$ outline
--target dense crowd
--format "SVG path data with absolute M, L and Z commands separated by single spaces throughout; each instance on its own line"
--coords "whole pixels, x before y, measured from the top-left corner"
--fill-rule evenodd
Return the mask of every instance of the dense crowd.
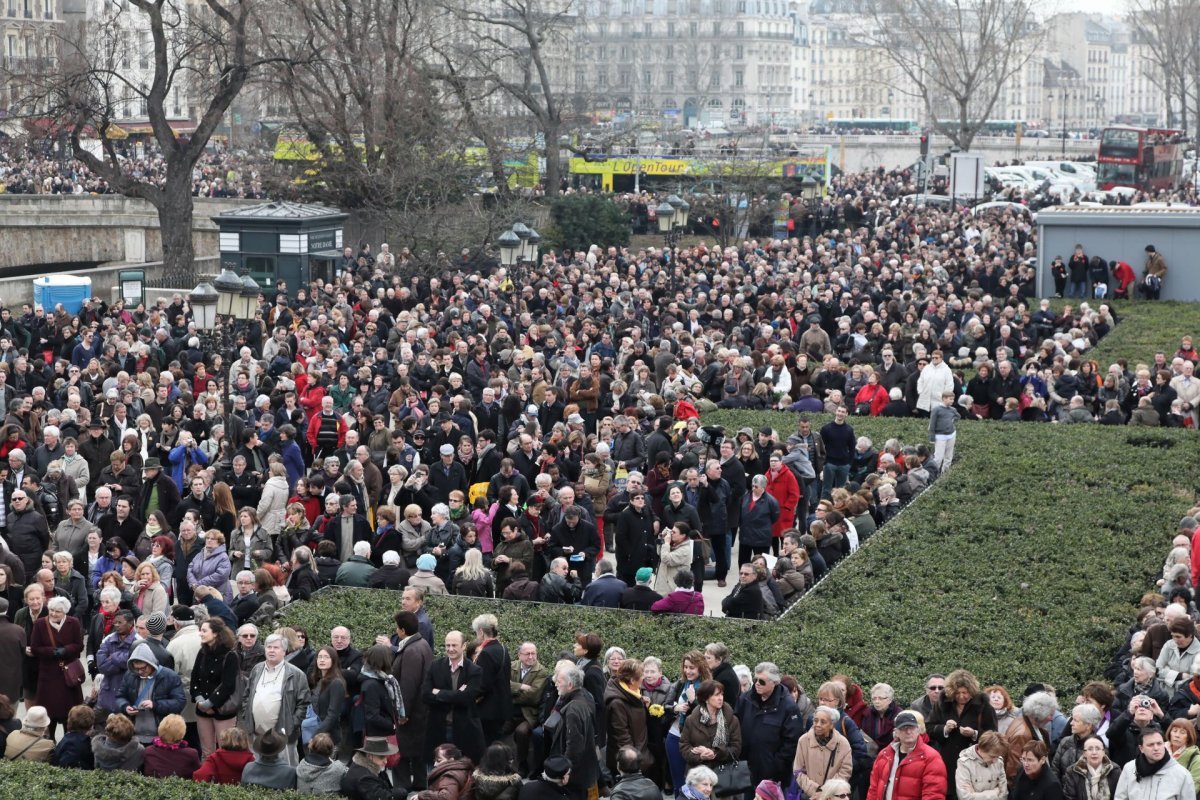
M 756 660 L 713 643 L 673 666 L 611 650 L 594 633 L 542 668 L 534 643 L 504 642 L 491 616 L 435 639 L 423 598 L 444 593 L 691 614 L 704 613 L 703 582 L 738 573 L 721 607 L 725 615 L 763 620 L 781 612 L 950 466 L 960 418 L 1147 423 L 1169 388 L 1194 386 L 1191 340 L 1142 364 L 1096 364 L 1088 352 L 1118 321 L 1104 302 L 1053 308 L 1034 299 L 1033 229 L 1020 212 L 979 216 L 890 201 L 909 187 L 901 174 L 846 175 L 787 240 L 747 240 L 735 246 L 546 251 L 536 269 L 509 272 L 485 251 L 426 279 L 408 268 L 409 252 L 348 247 L 334 281 L 268 291 L 228 357 L 206 350 L 182 295 L 131 308 L 90 298 L 77 313 L 30 306 L 0 309 L 0 535 L 1 663 L 11 664 L 0 693 L 26 702 L 25 734 L 10 734 L 7 754 L 285 786 L 308 774 L 357 798 L 429 790 L 423 800 L 453 800 L 450 784 L 500 796 L 535 789 L 581 798 L 633 775 L 692 800 L 729 789 L 829 798 L 905 796 L 912 759 L 944 764 L 951 789 L 959 752 L 977 743 L 987 764 L 992 696 L 961 671 L 944 679 L 953 702 L 898 716 L 883 684 L 868 705 L 850 677 L 833 677 L 812 700 L 767 661 L 736 677 L 731 659 Z M 404 589 L 394 627 L 361 653 L 344 627 L 318 632 L 275 627 L 277 610 L 329 584 Z M 853 431 L 855 415 L 927 418 L 928 441 L 875 443 Z M 798 411 L 794 430 L 705 426 L 700 413 L 718 407 Z M 1194 425 L 1195 402 L 1177 388 L 1159 423 Z M 1030 690 L 1022 725 L 1040 730 L 1050 695 Z M 1003 756 L 1014 786 L 1020 749 Z
M 0 192 L 11 194 L 97 195 L 115 193 L 107 180 L 90 171 L 82 161 L 49 153 L 44 154 L 20 148 L 0 152 Z M 266 167 L 270 162 L 270 153 L 259 148 L 248 151 L 232 151 L 223 147 L 213 147 L 203 153 L 192 174 L 192 194 L 198 197 L 267 198 L 264 181 Z M 151 144 L 140 150 L 122 144 L 119 155 L 122 168 L 130 177 L 160 185 L 166 181 L 166 161 Z

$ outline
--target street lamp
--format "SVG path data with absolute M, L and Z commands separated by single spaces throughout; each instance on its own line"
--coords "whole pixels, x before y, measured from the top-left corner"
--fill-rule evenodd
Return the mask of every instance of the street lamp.
M 193 318 L 199 330 L 207 332 L 213 331 L 217 326 L 217 307 L 220 295 L 210 282 L 206 281 L 198 284 L 188 296 L 189 305 L 193 313 Z
M 659 233 L 668 234 L 673 226 L 675 209 L 665 201 L 657 206 L 656 211 Z
M 247 322 L 254 319 L 255 314 L 258 304 L 258 298 L 261 292 L 261 289 L 255 280 L 247 274 L 242 279 L 242 303 L 240 319 Z
M 213 286 L 218 294 L 217 315 L 229 317 L 237 317 L 241 302 L 240 298 L 243 286 L 240 277 L 230 269 L 223 269 L 214 282 Z
M 542 238 L 535 229 L 529 228 L 529 235 L 526 240 L 526 260 L 530 263 L 536 263 L 538 256 L 538 247 Z
M 800 184 L 801 192 L 801 197 L 806 201 L 816 200 L 820 193 L 819 183 L 810 175 L 806 175 Z
M 517 253 L 522 243 L 517 235 L 510 230 L 506 230 L 498 237 L 497 242 L 500 251 L 501 263 L 504 267 L 509 268 L 513 267 L 517 260 Z

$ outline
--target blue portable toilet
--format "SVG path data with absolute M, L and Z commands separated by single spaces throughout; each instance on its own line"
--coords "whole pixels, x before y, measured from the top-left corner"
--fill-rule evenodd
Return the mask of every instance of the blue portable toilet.
M 52 275 L 37 278 L 33 281 L 34 293 L 34 304 L 42 306 L 48 315 L 52 314 L 56 305 L 60 303 L 68 313 L 75 314 L 79 312 L 85 300 L 92 298 L 92 283 L 90 278 L 70 275 Z

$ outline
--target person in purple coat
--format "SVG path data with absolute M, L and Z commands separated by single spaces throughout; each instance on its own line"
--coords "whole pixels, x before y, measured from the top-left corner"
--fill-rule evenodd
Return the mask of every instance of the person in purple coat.
M 694 578 L 691 571 L 680 569 L 673 577 L 673 582 L 676 588 L 661 599 L 653 603 L 650 609 L 652 613 L 666 613 L 689 614 L 702 616 L 704 612 L 704 601 L 702 593 L 694 590 Z
M 128 670 L 128 661 L 133 647 L 138 641 L 135 629 L 135 614 L 126 608 L 117 611 L 113 621 L 112 632 L 102 641 L 98 650 L 95 662 L 97 670 L 103 677 L 97 700 L 98 706 L 111 712 L 121 712 L 116 701 L 125 675 Z
M 230 560 L 226 551 L 224 535 L 217 531 L 211 531 L 205 535 L 203 551 L 191 561 L 188 570 L 188 584 L 194 589 L 201 585 L 211 586 L 221 592 L 223 601 L 227 604 L 232 601 L 232 593 L 229 583 L 231 568 Z

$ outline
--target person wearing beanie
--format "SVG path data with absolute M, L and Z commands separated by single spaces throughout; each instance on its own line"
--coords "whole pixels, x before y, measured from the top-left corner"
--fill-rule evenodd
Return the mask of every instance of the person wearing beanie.
M 448 595 L 449 593 L 443 580 L 434 573 L 437 566 L 437 559 L 433 554 L 425 553 L 418 557 L 416 562 L 417 570 L 410 578 L 408 583 L 409 587 L 417 587 L 424 590 L 425 595 Z
M 136 623 L 136 629 L 139 635 L 150 648 L 159 664 L 173 670 L 175 669 L 175 659 L 170 653 L 163 637 L 168 625 L 166 616 L 161 612 L 155 612 L 151 614 L 139 617 Z
M 650 611 L 652 606 L 657 602 L 662 599 L 662 595 L 655 591 L 651 585 L 654 579 L 654 570 L 649 567 L 640 567 L 635 574 L 635 585 L 625 590 L 622 595 L 620 603 L 620 608 L 642 611 Z

